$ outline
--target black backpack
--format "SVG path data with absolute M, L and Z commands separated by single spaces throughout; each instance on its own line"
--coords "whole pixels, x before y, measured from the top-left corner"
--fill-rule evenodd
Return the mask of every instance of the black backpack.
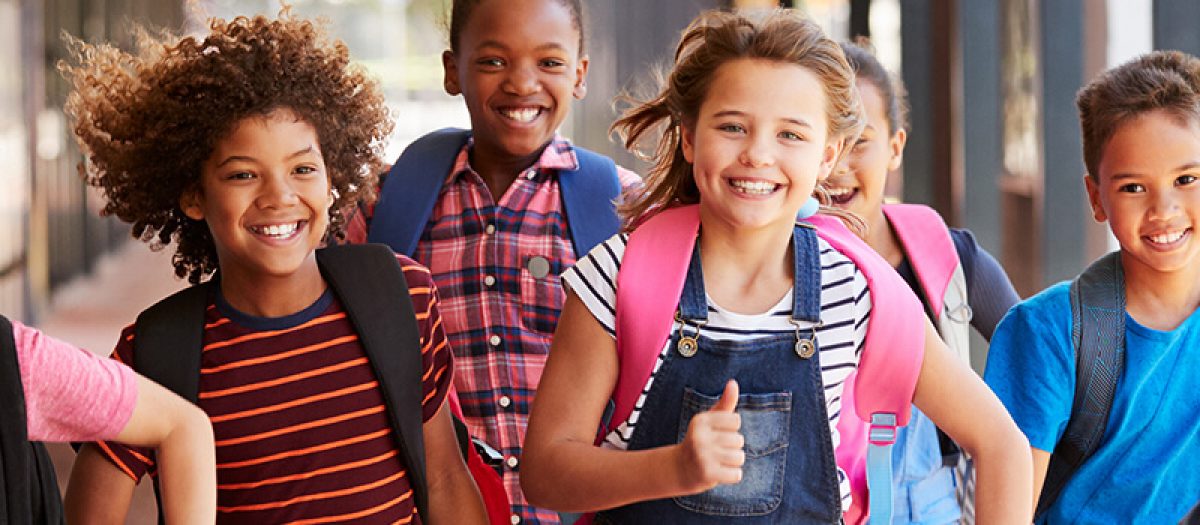
M 403 271 L 389 248 L 379 244 L 362 244 L 322 248 L 315 253 L 323 276 L 340 300 L 357 332 L 379 383 L 398 447 L 409 475 L 418 511 L 427 516 L 428 495 L 421 410 L 414 410 L 422 405 L 422 362 L 418 328 Z M 182 290 L 140 313 L 135 326 L 135 346 L 133 368 L 194 404 L 198 395 L 205 312 L 216 280 Z M 460 437 L 460 447 L 466 456 L 469 442 Z M 456 421 L 456 430 L 461 437 L 465 429 Z
M 28 441 L 26 406 L 11 323 L 0 315 L 0 473 L 3 477 L 0 487 L 0 522 L 8 524 L 60 524 L 64 522 L 61 498 L 53 465 L 43 443 Z
M 1076 360 L 1076 385 L 1071 415 L 1063 435 L 1052 454 L 1035 514 L 1035 520 L 1042 517 L 1058 498 L 1063 488 L 1077 470 L 1099 447 L 1107 425 L 1118 382 L 1124 370 L 1126 304 L 1123 273 L 1119 252 L 1112 252 L 1094 262 L 1072 282 L 1069 293 L 1072 315 L 1072 337 Z

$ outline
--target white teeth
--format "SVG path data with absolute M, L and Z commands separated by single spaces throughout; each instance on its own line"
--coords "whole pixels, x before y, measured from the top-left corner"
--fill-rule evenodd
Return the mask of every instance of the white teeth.
M 731 180 L 731 184 L 736 188 L 743 193 L 761 195 L 771 194 L 779 185 L 773 183 L 762 181 Z
M 826 188 L 826 189 L 829 196 L 835 198 L 847 196 L 855 190 L 852 188 L 836 187 Z
M 1170 244 L 1180 239 L 1184 234 L 1186 230 L 1181 230 L 1179 231 L 1148 236 L 1154 243 L 1161 244 Z
M 257 233 L 273 237 L 287 237 L 295 233 L 299 227 L 299 223 L 297 221 L 296 223 L 292 223 L 276 225 L 260 226 L 253 228 Z
M 522 123 L 527 123 L 533 121 L 540 113 L 540 109 L 536 108 L 525 108 L 523 109 L 519 109 L 503 110 L 502 113 L 505 117 Z

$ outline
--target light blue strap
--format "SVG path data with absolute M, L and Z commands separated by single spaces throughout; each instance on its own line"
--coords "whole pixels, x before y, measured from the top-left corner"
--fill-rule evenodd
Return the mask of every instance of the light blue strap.
M 868 438 L 867 471 L 867 480 L 869 499 L 869 520 L 872 525 L 891 525 L 893 511 L 892 460 L 891 449 L 896 439 L 896 424 L 897 418 L 894 413 L 873 413 Z

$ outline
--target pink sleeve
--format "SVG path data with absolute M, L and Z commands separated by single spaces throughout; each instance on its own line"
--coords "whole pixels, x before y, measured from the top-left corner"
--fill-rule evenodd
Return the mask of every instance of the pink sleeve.
M 28 433 L 30 441 L 93 441 L 115 437 L 125 426 L 132 414 L 137 398 L 137 377 L 130 368 L 113 360 L 99 357 L 89 352 L 50 337 L 14 320 L 13 332 L 25 397 Z

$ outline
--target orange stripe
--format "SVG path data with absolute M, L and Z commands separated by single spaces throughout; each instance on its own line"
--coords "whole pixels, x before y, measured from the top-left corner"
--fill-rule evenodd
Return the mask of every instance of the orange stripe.
M 430 329 L 430 333 L 435 334 L 441 331 L 441 327 L 443 323 L 443 318 L 439 316 L 436 321 Z
M 342 312 L 335 314 L 315 318 L 305 323 L 287 329 L 271 331 L 254 332 L 243 336 L 223 341 L 213 343 L 204 347 L 203 351 L 208 351 L 229 346 L 248 341 L 262 339 L 293 332 L 339 319 L 344 318 L 346 314 Z
M 363 357 L 341 363 L 324 367 L 285 377 L 263 382 L 249 384 L 217 391 L 203 392 L 199 394 L 199 399 L 208 399 L 257 390 L 301 380 L 308 378 L 367 363 L 367 358 Z
M 409 289 L 410 295 L 426 294 L 430 294 L 432 290 L 432 287 L 417 287 Z
M 132 472 L 131 468 L 126 465 L 105 442 L 101 441 L 95 442 L 108 457 L 110 461 L 132 479 L 135 483 L 139 481 L 139 477 Z
M 334 498 L 368 491 L 382 486 L 402 478 L 406 474 L 403 470 L 390 476 L 367 484 L 331 491 L 304 495 L 281 501 L 251 505 L 228 507 L 217 507 L 220 512 L 243 512 L 282 508 L 298 503 Z M 411 489 L 400 497 L 405 498 L 411 497 Z
M 215 322 L 206 324 L 204 329 L 209 329 L 221 326 L 229 323 L 230 319 L 226 317 L 223 317 Z
M 294 521 L 290 522 L 293 525 L 305 525 L 327 523 L 355 519 L 371 515 L 391 507 L 411 497 L 411 490 L 404 494 L 388 502 L 357 512 L 348 514 Z M 412 522 L 413 513 L 410 513 L 408 517 L 394 522 L 398 525 L 404 525 Z
M 305 473 L 266 479 L 255 482 L 232 484 L 218 484 L 218 490 L 235 490 L 250 489 L 268 485 L 283 483 L 316 477 L 322 475 L 349 470 L 382 462 L 398 455 L 398 451 L 394 449 L 374 457 L 319 469 Z
M 126 451 L 133 456 L 138 460 L 149 466 L 153 466 L 155 462 L 148 457 L 140 453 L 136 450 L 132 448 L 126 447 Z
M 447 340 L 443 339 L 436 349 L 431 352 L 435 355 L 446 350 L 448 344 Z M 423 381 L 429 380 L 428 379 L 433 370 L 433 368 L 426 370 L 422 377 Z M 423 357 L 427 352 L 423 351 L 422 350 Z
M 419 273 L 428 274 L 431 272 L 423 266 L 417 265 L 409 265 L 407 266 L 402 266 L 402 271 L 406 272 L 411 271 L 416 271 Z
M 279 411 L 296 406 L 315 402 L 372 389 L 378 386 L 378 381 L 373 381 L 361 384 L 294 400 L 288 402 L 245 411 L 232 413 L 210 418 L 211 422 L 217 423 Z
M 200 369 L 202 374 L 215 373 L 250 366 L 277 361 L 320 350 L 333 346 L 354 341 L 358 339 L 358 335 L 348 335 L 325 341 L 320 343 L 299 348 L 290 351 L 273 354 L 257 358 L 243 360 L 216 367 Z
M 376 432 L 342 440 L 323 444 L 307 448 L 288 451 L 276 454 L 238 462 L 228 463 L 221 463 L 217 465 L 217 469 L 228 469 L 237 468 L 265 463 L 276 460 L 299 456 L 311 453 L 319 452 L 343 446 L 354 444 L 371 440 L 385 435 L 391 431 L 390 429 L 384 429 Z
M 216 441 L 215 446 L 231 446 L 266 439 L 300 431 L 319 427 L 350 420 L 369 415 L 384 412 L 384 406 L 381 405 L 330 417 L 281 428 L 274 429 L 269 431 L 230 439 Z

